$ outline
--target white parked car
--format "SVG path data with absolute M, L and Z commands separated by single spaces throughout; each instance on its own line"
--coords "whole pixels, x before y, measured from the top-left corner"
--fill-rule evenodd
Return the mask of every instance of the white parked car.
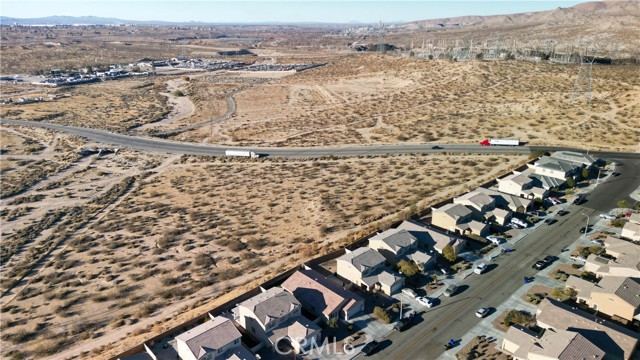
M 434 305 L 432 300 L 430 298 L 426 297 L 417 297 L 416 299 L 420 304 L 429 308 L 430 308 Z
M 489 308 L 481 308 L 477 310 L 475 314 L 476 314 L 477 317 L 482 318 L 483 318 L 489 314 L 490 310 Z
M 573 255 L 569 257 L 571 258 L 571 259 L 575 261 L 581 261 L 585 262 L 586 260 L 583 256 L 579 255 Z
M 409 288 L 404 288 L 400 291 L 404 294 L 410 297 L 415 299 L 417 297 L 417 293 L 413 290 Z
M 603 246 L 604 246 L 604 242 L 602 240 L 594 239 L 590 241 L 592 243 L 596 245 Z
M 498 245 L 502 242 L 503 242 L 503 239 L 497 236 L 491 235 L 490 235 L 485 238 L 488 240 L 492 243 Z
M 602 218 L 610 220 L 613 220 L 617 218 L 615 215 L 609 214 L 600 214 L 599 216 Z
M 511 223 L 522 227 L 527 227 L 528 224 L 524 221 L 520 219 L 516 218 L 512 218 L 511 221 Z
M 483 273 L 487 270 L 488 266 L 484 263 L 480 263 L 474 270 L 474 273 L 478 274 L 482 274 Z

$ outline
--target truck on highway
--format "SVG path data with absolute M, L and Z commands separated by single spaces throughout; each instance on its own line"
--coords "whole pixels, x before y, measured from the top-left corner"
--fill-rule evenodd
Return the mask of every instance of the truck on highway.
M 235 156 L 246 157 L 257 158 L 261 156 L 253 151 L 243 150 L 226 150 L 225 153 L 226 156 Z
M 521 142 L 517 139 L 485 139 L 479 143 L 480 145 L 485 146 L 519 146 Z

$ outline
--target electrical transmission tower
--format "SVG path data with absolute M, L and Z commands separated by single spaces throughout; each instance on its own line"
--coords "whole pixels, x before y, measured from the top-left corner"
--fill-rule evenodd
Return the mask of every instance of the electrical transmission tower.
M 589 105 L 591 101 L 592 79 L 592 66 L 595 59 L 593 57 L 591 61 L 586 61 L 585 57 L 581 56 L 580 59 L 580 65 L 577 78 L 574 86 L 572 96 L 572 100 L 583 96 Z
M 378 36 L 378 52 L 383 53 L 385 52 L 386 48 L 386 46 L 384 42 L 384 23 L 381 19 L 379 23 Z

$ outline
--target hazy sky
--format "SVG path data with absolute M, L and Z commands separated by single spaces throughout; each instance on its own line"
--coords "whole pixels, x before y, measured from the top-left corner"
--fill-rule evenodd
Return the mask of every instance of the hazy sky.
M 42 0 L 38 1 L 24 0 L 0 0 L 0 15 L 19 18 L 35 18 L 56 15 L 109 17 L 132 20 L 192 21 L 211 22 L 347 22 L 407 21 L 469 15 L 482 15 L 505 14 L 554 9 L 558 7 L 569 7 L 585 1 L 560 1 L 542 0 L 520 1 L 481 1 L 477 0 L 455 1 L 433 1 L 429 0 L 415 1 L 321 1 L 299 0 L 277 1 L 217 1 L 197 0 L 193 1 L 165 0 L 90 0 L 76 1 Z

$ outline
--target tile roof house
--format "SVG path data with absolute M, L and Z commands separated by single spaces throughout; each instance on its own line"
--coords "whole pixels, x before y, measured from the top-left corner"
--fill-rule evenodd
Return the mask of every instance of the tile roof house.
M 301 303 L 289 292 L 279 287 L 275 287 L 267 290 L 239 304 L 233 311 L 239 324 L 259 340 L 271 347 L 277 346 L 282 341 L 287 341 L 296 352 L 300 352 L 313 343 L 318 341 L 321 329 L 302 315 L 301 310 Z
M 640 241 L 640 213 L 632 213 L 629 218 L 627 223 L 625 223 L 622 229 L 621 237 L 629 239 L 633 241 Z
M 230 319 L 220 316 L 218 316 L 181 334 L 176 336 L 176 340 L 178 356 L 183 360 L 225 360 L 234 358 L 234 356 L 241 359 L 255 359 L 255 356 L 241 344 L 241 334 Z
M 567 151 L 557 151 L 550 155 L 550 157 L 561 160 L 567 162 L 573 163 L 580 166 L 589 167 L 593 166 L 596 163 L 597 159 L 587 154 L 577 152 Z
M 466 243 L 466 240 L 452 233 L 448 233 L 419 222 L 411 220 L 405 220 L 397 228 L 397 230 L 406 230 L 417 239 L 419 247 L 430 250 L 432 249 L 441 254 L 443 250 L 446 246 L 450 245 L 456 249 L 457 253 L 461 253 Z
M 482 222 L 487 221 L 498 223 L 498 224 L 503 226 L 509 223 L 511 216 L 510 211 L 497 208 L 495 199 L 481 190 L 477 189 L 461 196 L 453 199 L 453 203 L 464 205 L 472 211 L 474 219 Z
M 549 191 L 543 187 L 541 183 L 538 179 L 532 178 L 526 173 L 516 172 L 501 179 L 497 179 L 498 187 L 498 191 L 508 194 L 530 199 L 538 198 L 543 199 L 548 196 Z
M 542 359 L 549 360 L 553 359 L 564 360 L 589 359 L 597 360 L 605 358 L 606 353 L 593 343 L 577 332 L 551 329 L 547 330 L 540 336 L 533 332 L 519 325 L 513 325 L 508 328 L 500 348 L 511 355 L 517 360 L 535 360 Z
M 494 198 L 496 208 L 508 210 L 514 212 L 519 212 L 524 213 L 530 208 L 533 203 L 532 199 L 527 199 L 522 197 L 490 189 L 480 187 L 475 190 Z
M 606 276 L 591 290 L 590 298 L 586 303 L 601 312 L 611 316 L 615 316 L 630 321 L 635 320 L 640 320 L 640 278 Z
M 599 276 L 609 276 L 640 277 L 640 246 L 631 242 L 609 236 L 604 240 L 606 253 L 616 259 L 610 259 L 592 254 L 587 257 L 583 270 L 592 272 Z
M 585 166 L 580 164 L 559 159 L 547 156 L 543 156 L 532 165 L 528 164 L 526 165 L 532 168 L 536 174 L 552 177 L 563 180 L 570 178 L 576 178 L 580 175 L 581 171 Z
M 345 254 L 341 256 L 337 259 L 337 274 L 343 278 L 368 291 L 379 290 L 388 295 L 398 292 L 402 287 L 404 283 L 404 278 L 399 274 L 385 269 L 385 257 L 376 251 L 368 247 L 362 247 L 351 251 L 347 249 Z
M 563 178 L 559 178 L 538 174 L 532 173 L 528 175 L 528 176 L 538 183 L 542 188 L 546 190 L 550 190 L 554 188 L 560 188 L 564 186 L 567 181 Z
M 337 283 L 326 277 L 320 273 L 308 267 L 300 269 L 290 276 L 281 286 L 286 290 L 293 294 L 300 302 L 303 308 L 315 316 L 321 317 L 325 322 L 333 318 L 337 318 L 348 320 L 364 310 L 364 299 L 350 291 L 344 289 Z
M 385 257 L 390 264 L 396 264 L 401 260 L 412 261 L 421 267 L 423 271 L 431 267 L 435 264 L 435 257 L 418 248 L 418 244 L 417 237 L 406 230 L 398 229 L 390 229 L 375 235 L 369 239 L 369 247 L 376 250 Z
M 562 330 L 578 333 L 606 353 L 606 359 L 631 359 L 638 344 L 638 334 L 630 330 L 603 320 L 596 321 L 593 316 L 581 310 L 573 308 L 568 305 L 549 298 L 544 298 L 538 306 L 536 315 L 537 325 L 547 330 L 552 329 L 556 331 Z
M 461 204 L 450 203 L 438 208 L 432 208 L 432 224 L 441 228 L 455 233 L 466 234 L 471 233 L 479 236 L 483 236 L 489 232 L 489 225 L 475 219 L 472 210 Z

